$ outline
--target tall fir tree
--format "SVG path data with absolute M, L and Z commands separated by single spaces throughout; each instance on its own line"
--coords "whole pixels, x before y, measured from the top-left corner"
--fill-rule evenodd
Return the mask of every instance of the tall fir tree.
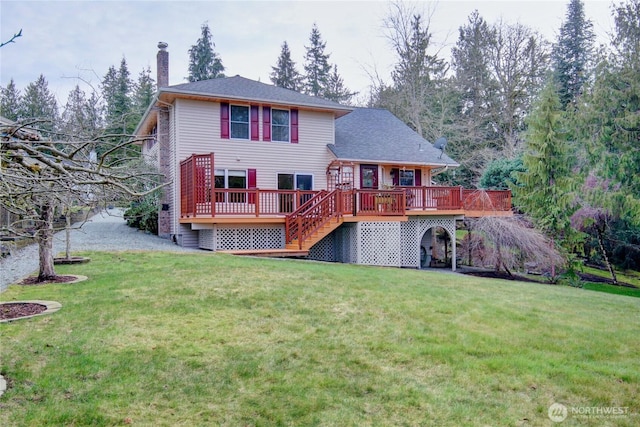
M 139 73 L 137 82 L 134 84 L 133 95 L 133 108 L 137 123 L 142 117 L 142 116 L 151 103 L 153 99 L 156 89 L 155 82 L 151 75 L 151 70 L 148 66 Z
M 313 96 L 324 97 L 330 77 L 331 67 L 329 60 L 330 55 L 325 53 L 326 42 L 324 42 L 316 24 L 314 22 L 309 39 L 309 46 L 305 46 L 306 51 L 305 55 L 304 72 L 304 92 Z
M 462 166 L 456 170 L 456 176 L 464 178 L 462 184 L 469 186 L 474 185 L 489 163 L 497 158 L 504 159 L 495 148 L 500 137 L 495 124 L 503 107 L 498 98 L 498 84 L 490 69 L 489 61 L 491 48 L 496 32 L 480 15 L 476 9 L 469 17 L 466 24 L 460 27 L 458 39 L 451 52 L 454 75 L 453 82 L 458 99 L 458 105 L 456 117 L 458 128 L 453 138 L 455 142 L 451 147 L 451 153 Z
M 640 156 L 640 66 L 638 62 L 640 55 L 640 0 L 633 0 L 615 9 L 616 32 L 614 38 L 614 51 L 607 57 L 601 58 L 594 74 L 594 81 L 590 91 L 584 95 L 585 101 L 580 103 L 576 124 L 589 155 L 591 162 L 587 167 L 597 172 L 600 179 L 613 181 L 628 197 L 630 202 L 640 202 Z
M 100 136 L 103 130 L 102 125 L 101 111 L 98 94 L 93 91 L 88 99 L 85 92 L 77 84 L 74 88 L 69 94 L 60 119 L 60 138 L 68 141 L 81 140 L 95 140 Z M 91 149 L 96 148 L 91 145 Z
M 354 92 L 350 92 L 348 88 L 344 85 L 344 81 L 338 72 L 337 65 L 334 64 L 332 71 L 329 76 L 324 94 L 324 98 L 332 101 L 345 104 L 349 104 L 349 103 L 355 94 Z
M 287 42 L 284 41 L 281 48 L 281 52 L 277 60 L 276 66 L 272 66 L 272 71 L 270 75 L 270 80 L 275 86 L 296 91 L 300 91 L 302 88 L 302 77 L 296 68 L 296 64 L 292 59 L 290 50 Z
M 6 88 L 1 88 L 0 93 L 0 115 L 6 118 L 14 121 L 18 120 L 20 112 L 21 95 L 19 90 L 16 87 L 15 82 L 12 77 Z
M 575 104 L 582 92 L 583 88 L 589 77 L 592 59 L 595 36 L 593 29 L 593 23 L 585 17 L 583 0 L 571 0 L 567 8 L 567 12 L 559 33 L 557 41 L 552 50 L 552 61 L 554 72 L 554 79 L 558 87 L 559 96 L 563 109 Z
M 640 72 L 640 0 L 629 0 L 619 4 L 614 9 L 615 35 L 613 39 L 613 44 L 616 51 L 617 63 L 621 64 L 629 68 L 633 71 Z
M 189 75 L 187 78 L 189 82 L 193 82 L 210 79 L 224 77 L 224 72 L 225 68 L 220 57 L 214 50 L 215 44 L 213 41 L 211 32 L 207 23 L 204 23 L 201 27 L 201 36 L 197 41 L 195 45 L 192 45 L 188 52 L 189 54 Z
M 576 180 L 572 159 L 564 115 L 559 98 L 553 84 L 547 84 L 540 95 L 528 120 L 528 129 L 526 137 L 526 145 L 523 157 L 524 172 L 517 174 L 519 185 L 513 187 L 515 204 L 533 219 L 535 224 L 549 236 L 555 239 L 567 239 L 571 234 L 570 218 L 575 209 L 574 205 Z
M 70 92 L 61 116 L 60 129 L 63 139 L 86 138 L 84 134 L 85 129 L 91 128 L 89 122 L 90 118 L 87 109 L 87 103 L 85 94 L 77 84 L 74 89 Z
M 122 142 L 122 138 L 132 134 L 137 124 L 139 115 L 134 111 L 133 100 L 133 85 L 125 58 L 123 58 L 118 69 L 113 66 L 110 67 L 102 83 L 102 90 L 104 102 L 104 121 L 105 131 L 110 137 L 101 139 L 100 145 L 96 146 L 96 151 L 99 157 L 107 150 L 112 148 L 114 144 L 118 144 Z M 124 149 L 118 150 L 115 156 L 119 161 L 139 156 L 139 147 L 128 145 Z
M 394 48 L 397 60 L 392 73 L 393 86 L 379 90 L 375 106 L 387 108 L 422 136 L 432 141 L 444 135 L 448 113 L 452 107 L 451 102 L 451 90 L 446 85 L 446 76 L 447 64 L 435 54 L 431 54 L 432 44 L 432 35 L 429 29 L 429 22 L 424 20 L 421 14 L 398 4 L 396 12 L 387 17 L 385 22 L 388 32 L 388 38 Z
M 133 102 L 132 99 L 132 93 L 133 85 L 125 58 L 123 58 L 118 69 L 113 66 L 110 67 L 102 83 L 103 91 L 103 95 L 105 102 L 105 119 L 107 126 L 107 131 L 116 134 L 129 134 L 134 130 L 136 123 L 132 113 Z
M 33 121 L 38 121 L 36 128 L 43 132 L 44 136 L 49 136 L 50 132 L 54 131 L 58 120 L 58 107 L 56 97 L 49 91 L 47 79 L 41 74 L 36 81 L 29 84 L 25 90 L 22 100 L 20 109 L 19 118 L 24 120 Z

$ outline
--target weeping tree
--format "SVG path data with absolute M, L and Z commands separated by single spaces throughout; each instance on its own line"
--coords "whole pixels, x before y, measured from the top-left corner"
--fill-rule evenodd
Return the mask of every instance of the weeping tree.
M 55 280 L 53 245 L 55 212 L 60 206 L 68 206 L 71 200 L 78 205 L 93 207 L 114 202 L 125 197 L 136 197 L 144 195 L 159 188 L 160 175 L 140 159 L 123 159 L 119 157 L 114 160 L 112 156 L 136 141 L 125 135 L 104 135 L 90 140 L 74 139 L 57 140 L 42 137 L 38 130 L 41 122 L 18 123 L 3 119 L 0 123 L 0 204 L 10 212 L 18 216 L 22 222 L 27 221 L 32 224 L 31 232 L 39 248 L 39 264 L 38 281 Z M 110 146 L 97 156 L 92 148 L 99 142 Z M 19 223 L 13 223 L 10 231 L 17 232 L 24 229 Z
M 510 277 L 513 271 L 518 269 L 528 263 L 539 265 L 557 265 L 563 262 L 562 256 L 553 246 L 552 242 L 541 233 L 532 227 L 529 222 L 519 217 L 482 217 L 480 218 L 467 220 L 469 229 L 473 231 L 475 237 L 467 239 L 463 243 L 462 251 L 469 254 L 470 264 L 474 262 L 474 258 L 478 259 L 484 264 L 492 265 L 496 272 L 504 270 Z

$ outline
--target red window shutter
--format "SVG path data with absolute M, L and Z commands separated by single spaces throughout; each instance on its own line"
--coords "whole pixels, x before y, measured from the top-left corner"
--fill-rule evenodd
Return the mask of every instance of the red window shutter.
M 399 186 L 399 169 L 397 168 L 392 168 L 391 170 L 392 180 L 392 184 L 395 186 Z
M 264 107 L 263 108 L 263 141 L 271 141 L 271 108 L 266 106 Z
M 247 186 L 249 190 L 255 190 L 257 187 L 257 170 L 255 169 L 248 169 L 247 174 Z M 255 193 L 250 193 L 248 197 L 248 203 L 253 204 L 255 204 Z
M 252 141 L 259 141 L 259 107 L 256 105 L 250 105 L 250 120 L 251 124 L 250 137 Z
M 415 169 L 414 176 L 414 185 L 417 186 L 421 186 L 421 169 Z
M 224 103 L 224 102 L 220 104 L 220 114 L 221 138 L 225 139 L 229 139 L 229 103 Z
M 298 143 L 299 141 L 298 130 L 298 110 L 296 109 L 292 109 L 290 110 L 291 132 L 291 142 L 294 143 Z

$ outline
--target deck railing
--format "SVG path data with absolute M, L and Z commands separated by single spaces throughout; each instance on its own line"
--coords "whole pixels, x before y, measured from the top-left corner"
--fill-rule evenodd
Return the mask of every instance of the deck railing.
M 297 240 L 300 249 L 302 244 L 305 239 L 312 234 L 329 221 L 342 215 L 340 204 L 342 199 L 339 196 L 340 190 L 335 190 L 329 194 L 325 191 L 320 192 L 295 211 L 287 216 L 285 222 L 285 237 L 287 244 Z
M 285 216 L 294 212 L 321 193 L 316 191 L 259 189 L 260 188 L 238 189 L 214 188 L 214 154 L 207 155 L 193 155 L 180 163 L 181 214 L 182 218 L 199 217 L 244 216 Z M 351 190 L 336 190 L 332 207 L 339 210 L 343 215 L 379 216 L 408 215 L 411 211 L 454 210 L 490 213 L 500 211 L 511 211 L 511 191 L 466 190 L 461 187 L 427 186 L 419 187 L 405 187 L 388 190 L 355 189 Z

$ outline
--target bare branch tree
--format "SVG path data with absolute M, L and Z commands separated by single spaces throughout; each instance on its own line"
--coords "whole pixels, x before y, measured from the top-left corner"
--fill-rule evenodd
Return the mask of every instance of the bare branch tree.
M 101 204 L 113 203 L 125 197 L 140 197 L 161 187 L 161 175 L 141 159 L 114 160 L 112 154 L 120 149 L 136 142 L 127 135 L 104 135 L 88 140 L 68 138 L 58 141 L 43 138 L 35 129 L 39 122 L 17 123 L 2 118 L 0 122 L 0 204 L 10 212 L 19 216 L 22 221 L 33 222 L 32 233 L 39 246 L 39 281 L 45 281 L 56 277 L 53 260 L 54 215 L 57 209 L 74 205 L 85 207 L 95 207 Z M 99 157 L 93 149 L 98 144 L 109 144 Z M 15 232 L 22 228 L 15 223 L 11 230 Z

